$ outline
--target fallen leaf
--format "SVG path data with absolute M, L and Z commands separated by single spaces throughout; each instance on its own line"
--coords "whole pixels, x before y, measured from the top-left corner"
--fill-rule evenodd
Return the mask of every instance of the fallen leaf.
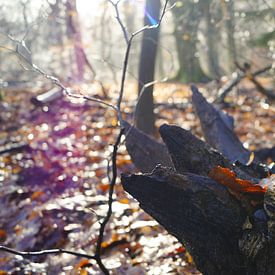
M 31 200 L 33 201 L 34 200 L 39 200 L 45 193 L 42 191 L 35 191 L 31 196 Z
M 254 184 L 248 180 L 244 180 L 237 178 L 235 173 L 229 169 L 228 168 L 224 168 L 220 166 L 216 166 L 208 173 L 209 177 L 213 179 L 219 183 L 237 192 L 246 193 L 259 194 L 263 194 L 266 192 L 267 188 L 259 185 Z
M 3 242 L 6 240 L 7 236 L 7 234 L 5 230 L 1 229 L 0 230 L 0 241 Z
M 125 204 L 129 204 L 129 200 L 127 198 L 123 198 L 119 200 L 120 203 Z

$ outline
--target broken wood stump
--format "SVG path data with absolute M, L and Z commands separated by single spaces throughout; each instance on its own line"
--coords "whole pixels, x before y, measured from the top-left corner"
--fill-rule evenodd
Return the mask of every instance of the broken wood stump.
M 275 183 L 271 182 L 266 193 L 258 186 L 261 192 L 257 194 L 246 193 L 238 194 L 211 177 L 215 167 L 224 167 L 236 175 L 241 183 L 248 183 L 254 186 L 260 180 L 233 164 L 222 155 L 184 129 L 177 126 L 163 125 L 160 129 L 160 133 L 167 147 L 175 168 L 166 168 L 158 165 L 150 174 L 134 175 L 122 175 L 122 182 L 124 189 L 139 201 L 141 207 L 162 225 L 181 242 L 185 245 L 192 256 L 197 267 L 203 274 L 214 275 L 218 274 L 225 275 L 247 274 L 256 275 L 273 275 L 275 268 Z
M 194 85 L 191 88 L 193 92 L 192 100 L 193 106 L 200 120 L 200 121 L 204 136 L 209 145 L 209 151 L 211 146 L 219 151 L 231 164 L 237 161 L 244 165 L 249 162 L 250 158 L 251 152 L 243 147 L 242 143 L 234 132 L 234 121 L 231 116 L 220 110 L 210 103 L 209 104 Z M 161 164 L 165 166 L 172 167 L 173 165 L 166 147 L 162 143 L 147 135 L 133 126 L 126 122 L 125 123 L 125 127 L 127 132 L 126 137 L 126 147 L 131 158 L 136 167 L 142 172 L 151 172 L 154 167 L 158 164 Z M 186 138 L 187 144 L 190 136 L 187 134 Z M 257 162 L 257 155 L 254 161 Z M 213 156 L 213 151 L 209 156 Z M 183 139 L 179 142 L 185 142 Z M 251 175 L 254 175 L 253 170 Z M 195 141 L 196 144 L 200 142 Z
M 264 162 L 269 159 L 271 159 L 274 163 L 275 161 L 275 146 L 269 148 L 265 148 L 259 149 L 254 152 L 257 158 L 261 160 L 263 162 Z
M 237 202 L 230 195 L 225 188 L 209 178 L 193 174 L 178 174 L 167 169 L 159 167 L 151 174 L 143 175 L 122 176 L 122 181 L 123 187 L 140 202 L 140 206 L 163 226 L 181 242 L 183 243 L 193 258 L 197 268 L 205 274 L 244 274 L 244 267 L 242 267 L 242 257 L 238 248 L 238 237 L 241 231 L 241 227 L 246 218 L 245 211 L 240 208 Z
M 157 164 L 161 164 L 168 167 L 173 167 L 173 164 L 171 160 L 167 149 L 165 145 L 156 141 L 151 137 L 142 132 L 135 127 L 129 124 L 128 122 L 124 121 L 126 145 L 127 150 L 132 160 L 135 165 L 140 171 L 144 173 L 152 171 Z
M 196 86 L 192 85 L 191 87 L 192 91 L 192 103 L 197 115 L 199 118 L 202 130 L 207 143 L 216 149 L 232 162 L 239 161 L 244 164 L 248 162 L 251 154 L 247 149 L 245 149 L 237 136 L 234 132 L 232 122 L 233 118 L 224 113 L 220 110 L 215 107 L 206 100 L 199 91 Z

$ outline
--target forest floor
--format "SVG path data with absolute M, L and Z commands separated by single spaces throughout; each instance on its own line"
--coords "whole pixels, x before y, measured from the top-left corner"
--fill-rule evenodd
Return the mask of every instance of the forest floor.
M 27 251 L 56 248 L 64 248 L 93 255 L 99 227 L 98 218 L 106 213 L 109 184 L 107 168 L 118 129 L 114 112 L 93 102 L 73 99 L 65 97 L 54 102 L 47 106 L 35 107 L 29 100 L 34 94 L 25 90 L 4 92 L 4 101 L 0 102 L 0 151 L 12 145 L 22 143 L 29 145 L 19 150 L 0 155 L 0 243 L 18 250 Z M 191 257 L 182 245 L 156 222 L 140 209 L 138 203 L 123 191 L 119 178 L 115 188 L 115 200 L 113 204 L 113 215 L 106 229 L 104 241 L 102 244 L 104 264 L 116 274 L 200 274 L 195 268 Z M 275 109 L 266 98 L 245 84 L 227 97 L 228 106 L 225 110 L 235 118 L 235 130 L 246 147 L 252 150 L 273 146 L 274 138 Z M 33 262 L 22 257 L 0 252 L 0 274 L 101 274 L 95 262 L 67 255 L 47 256 L 32 258 Z M 200 125 L 192 109 L 189 86 L 178 84 L 168 83 L 157 85 L 155 89 L 157 124 L 168 123 L 176 124 L 201 137 Z M 137 172 L 126 151 L 126 146 L 121 144 L 117 159 L 119 174 Z M 123 104 L 126 119 L 131 122 L 132 113 L 136 98 L 132 91 L 134 86 L 127 86 L 126 100 Z M 93 95 L 98 94 L 98 86 L 84 87 Z M 209 100 L 213 99 L 213 95 L 202 86 L 202 92 Z

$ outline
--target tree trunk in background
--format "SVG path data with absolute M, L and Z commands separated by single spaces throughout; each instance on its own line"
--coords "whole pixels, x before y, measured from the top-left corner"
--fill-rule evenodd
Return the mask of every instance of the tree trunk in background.
M 174 32 L 176 40 L 176 45 L 178 54 L 179 68 L 178 74 L 176 78 L 183 82 L 197 82 L 201 81 L 204 75 L 200 67 L 199 60 L 196 56 L 197 49 L 196 51 L 198 22 L 199 14 L 198 4 L 192 2 L 184 3 L 187 2 L 182 0 L 177 2 L 178 3 L 175 8 L 172 9 L 175 25 L 175 30 Z
M 72 42 L 74 47 L 75 59 L 77 70 L 76 74 L 73 75 L 73 79 L 75 76 L 78 81 L 83 81 L 85 68 L 84 69 L 85 63 L 85 57 L 82 45 L 82 39 L 80 30 L 79 25 L 79 20 L 77 11 L 76 6 L 76 0 L 67 0 L 66 5 L 67 29 L 67 33 L 68 37 L 71 41 Z
M 218 62 L 218 54 L 217 50 L 218 38 L 216 34 L 216 31 L 211 21 L 211 17 L 210 8 L 211 0 L 205 0 L 203 1 L 199 1 L 199 7 L 201 12 L 200 19 L 201 19 L 198 28 L 198 38 L 199 44 L 198 42 L 199 59 L 201 67 L 204 73 L 211 78 L 215 79 L 219 79 L 223 74 Z
M 139 81 L 138 90 L 140 94 L 144 85 L 153 81 L 154 79 L 155 67 L 157 50 L 159 34 L 159 28 L 148 30 L 143 32 L 142 45 L 140 57 L 139 72 Z M 155 128 L 154 124 L 155 120 L 154 113 L 153 90 L 154 86 L 152 85 L 146 88 L 141 95 L 136 109 L 136 121 L 135 121 L 137 128 L 146 133 L 152 135 L 155 133 Z M 159 18 L 160 12 L 160 0 L 147 0 L 146 2 L 144 16 L 144 25 L 153 25 L 157 23 Z
M 57 67 L 61 68 L 61 71 L 54 71 L 54 74 L 61 75 L 63 79 L 69 76 L 68 73 L 69 72 L 68 67 L 67 53 L 68 53 L 67 49 L 66 49 L 64 44 L 64 40 L 66 36 L 66 26 L 65 26 L 58 21 L 61 19 L 66 8 L 62 0 L 56 0 L 55 3 L 48 3 L 50 8 L 49 17 L 50 18 L 49 25 L 48 35 L 47 39 L 52 42 L 53 45 L 58 48 L 58 54 L 56 54 L 56 59 L 52 59 L 51 65 L 53 70 Z
M 225 57 L 223 62 L 226 68 L 225 67 L 227 74 L 233 73 L 236 67 L 235 65 L 236 57 L 236 49 L 234 37 L 234 3 L 233 1 L 229 1 L 221 0 L 221 8 L 223 20 L 223 23 L 221 31 L 222 31 L 221 35 L 225 53 L 224 57 Z

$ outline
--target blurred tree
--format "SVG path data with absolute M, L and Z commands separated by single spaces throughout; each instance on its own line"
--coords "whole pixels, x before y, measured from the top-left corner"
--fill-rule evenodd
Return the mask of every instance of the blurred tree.
M 153 92 L 154 86 L 152 85 L 143 89 L 145 84 L 152 82 L 154 79 L 155 67 L 158 44 L 159 34 L 159 28 L 154 28 L 143 32 L 142 44 L 141 49 L 139 69 L 139 73 L 138 82 L 139 80 L 138 89 L 140 98 L 136 108 L 136 120 L 135 122 L 137 127 L 144 132 L 151 135 L 155 134 L 155 120 L 154 111 Z M 145 5 L 144 14 L 144 25 L 153 25 L 157 24 L 160 14 L 160 0 L 147 0 Z
M 197 42 L 197 32 L 199 20 L 199 12 L 198 5 L 195 1 L 187 0 L 180 0 L 176 2 L 176 6 L 172 10 L 174 18 L 175 26 L 174 35 L 175 33 L 177 52 L 178 52 L 179 70 L 176 78 L 183 82 L 196 82 L 201 81 L 204 75 L 200 67 L 196 46 Z
M 62 54 L 66 53 L 65 45 L 66 29 L 66 24 L 64 24 L 65 20 L 64 15 L 66 7 L 62 0 L 56 0 L 56 1 L 52 3 L 49 1 L 47 1 L 49 6 L 49 15 L 48 17 L 49 21 L 47 31 L 49 32 L 44 34 L 47 35 L 47 40 L 51 42 L 53 46 L 57 49 L 58 55 L 57 54 L 58 59 L 55 63 L 54 61 L 56 60 L 52 59 L 53 67 L 52 69 L 54 74 L 58 75 L 58 69 L 62 67 L 62 76 L 65 77 L 67 76 L 67 72 L 64 68 L 68 67 L 66 60 L 68 58 L 63 58 Z
M 236 49 L 234 35 L 235 32 L 234 27 L 234 1 L 232 1 L 220 0 L 220 4 L 221 8 L 222 18 L 221 35 L 222 41 L 224 48 L 224 55 L 223 62 L 225 66 L 226 73 L 232 73 L 235 69 L 236 68 L 235 64 L 237 60 L 236 59 Z
M 82 46 L 82 40 L 80 28 L 79 23 L 78 13 L 76 7 L 76 0 L 68 0 L 66 1 L 66 5 L 67 11 L 66 9 L 67 23 L 67 34 L 74 46 L 75 59 L 77 67 L 77 73 L 71 73 L 73 74 L 73 78 L 75 78 L 75 75 L 78 81 L 83 81 L 84 77 L 84 72 L 85 68 L 84 67 L 85 63 L 84 58 L 84 54 Z
M 211 16 L 211 4 L 213 0 L 198 1 L 200 12 L 200 22 L 198 28 L 198 34 L 197 32 L 199 42 L 198 44 L 199 58 L 200 64 L 203 71 L 207 76 L 213 79 L 219 79 L 223 74 L 223 73 L 219 65 L 218 58 L 218 50 L 217 52 L 218 42 L 217 35 L 217 31 L 215 28 L 214 23 Z
M 67 20 L 67 34 L 74 46 L 75 58 L 75 60 L 77 68 L 77 73 L 72 75 L 74 79 L 76 75 L 76 77 L 77 81 L 84 81 L 85 65 L 89 68 L 93 75 L 94 77 L 96 73 L 94 69 L 90 63 L 84 50 L 82 41 L 81 28 L 80 21 L 76 7 L 76 0 L 67 0 L 66 4 L 67 12 L 66 10 Z

